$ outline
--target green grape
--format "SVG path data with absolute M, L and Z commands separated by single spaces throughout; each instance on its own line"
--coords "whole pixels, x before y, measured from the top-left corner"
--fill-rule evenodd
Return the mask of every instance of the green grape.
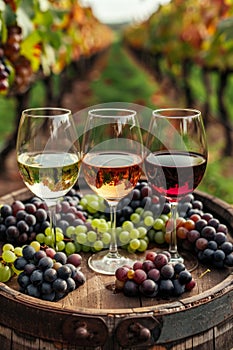
M 169 216 L 165 214 L 161 214 L 160 217 L 166 224 L 167 220 L 168 222 Z
M 122 231 L 121 231 L 119 235 L 119 239 L 122 244 L 127 244 L 130 240 L 130 235 L 129 231 L 124 230 Z
M 75 234 L 86 233 L 87 231 L 87 226 L 83 225 L 78 225 L 77 227 L 76 225 L 74 232 Z
M 102 241 L 105 245 L 109 245 L 111 241 L 111 237 L 110 233 L 106 232 L 104 232 L 102 236 Z
M 134 250 L 135 252 L 140 246 L 140 240 L 136 238 L 134 239 L 132 239 L 129 243 L 130 248 Z
M 56 242 L 60 242 L 64 240 L 64 236 L 62 232 L 56 229 Z
M 165 243 L 165 236 L 163 231 L 156 231 L 154 235 L 154 242 L 158 244 L 162 244 Z
M 4 244 L 2 250 L 4 251 L 8 251 L 6 250 L 14 252 L 14 248 L 15 249 L 13 245 L 9 243 L 5 243 L 7 244 Z
M 87 238 L 88 242 L 92 243 L 96 241 L 97 239 L 97 233 L 95 231 L 91 230 L 87 232 Z
M 61 241 L 57 242 L 57 246 L 56 244 L 57 247 L 58 252 L 59 251 L 63 251 L 65 249 L 66 245 L 67 244 L 63 241 Z
M 165 224 L 164 220 L 160 218 L 156 218 L 154 222 L 153 227 L 155 230 L 163 230 L 165 228 Z
M 14 252 L 17 257 L 19 257 L 23 255 L 22 252 L 22 247 L 15 247 Z
M 74 243 L 72 242 L 67 242 L 65 246 L 65 251 L 67 255 L 70 255 L 76 252 L 76 247 Z
M 153 225 L 154 221 L 154 220 L 153 216 L 147 216 L 145 217 L 144 218 L 144 223 L 147 227 L 151 227 Z
M 138 224 L 140 222 L 140 218 L 141 219 L 139 214 L 135 212 L 131 214 L 130 219 L 134 224 Z
M 9 250 L 5 250 L 5 252 L 4 250 L 2 254 L 2 258 L 5 262 L 9 263 L 13 263 L 16 259 L 17 258 L 14 252 L 13 252 Z
M 45 239 L 45 235 L 42 233 L 40 233 L 36 235 L 36 240 L 41 244 L 43 244 Z
M 154 242 L 154 236 L 156 231 L 152 228 L 149 230 L 148 229 L 147 235 L 148 239 L 152 242 Z
M 135 214 L 136 213 L 140 215 L 142 215 L 144 211 L 145 210 L 141 207 L 137 207 L 135 210 Z
M 104 247 L 103 242 L 100 240 L 96 240 L 98 241 L 94 242 L 93 247 L 95 250 L 96 251 L 101 251 Z
M 29 244 L 36 250 L 34 251 L 39 251 L 40 249 L 40 243 L 37 241 L 33 241 Z
M 138 230 L 139 229 L 133 228 L 129 233 L 130 239 L 132 239 L 139 238 L 140 234 Z
M 82 251 L 85 252 L 89 252 L 91 250 L 91 246 L 89 245 L 83 245 L 82 247 Z
M 81 252 L 82 248 L 82 245 L 78 244 L 80 243 L 74 242 L 75 248 L 75 252 Z
M 54 238 L 51 236 L 45 236 L 44 239 L 44 244 L 48 246 L 52 246 L 54 243 Z
M 134 227 L 134 225 L 131 221 L 127 220 L 123 222 L 122 227 L 123 229 L 129 231 L 130 232 Z
M 93 201 L 87 204 L 87 210 L 92 214 L 96 214 L 94 213 L 98 212 L 99 208 L 99 202 L 95 200 L 93 200 Z
M 49 227 L 45 227 L 47 228 L 44 230 L 45 235 L 47 236 L 51 236 L 53 234 L 53 230 Z
M 143 226 L 141 226 L 137 228 L 139 232 L 139 238 L 144 238 L 147 234 L 147 229 Z
M 136 249 L 140 252 L 142 252 L 146 251 L 146 250 L 148 246 L 148 242 L 147 244 L 146 240 L 142 239 L 140 239 L 140 246 Z
M 87 199 L 84 195 L 80 200 L 79 204 L 85 209 L 86 209 L 87 205 L 88 201 L 87 203 Z
M 153 212 L 149 210 L 146 210 L 142 213 L 142 217 L 145 218 L 148 216 L 151 217 L 153 217 Z
M 81 232 L 75 236 L 77 237 L 75 238 L 77 243 L 81 244 L 85 244 L 87 241 L 87 234 L 85 232 Z
M 104 233 L 107 232 L 109 227 L 107 222 L 105 220 L 103 221 L 105 222 L 101 221 L 98 226 L 98 230 L 100 233 Z
M 98 227 L 100 223 L 100 219 L 96 218 L 92 220 L 91 223 L 92 227 L 94 228 L 98 228 Z
M 0 267 L 0 282 L 7 282 L 11 277 L 12 276 L 11 269 L 9 266 L 4 266 Z
M 73 226 L 68 226 L 66 230 L 65 235 L 69 238 L 73 237 L 72 236 L 75 232 L 75 227 Z

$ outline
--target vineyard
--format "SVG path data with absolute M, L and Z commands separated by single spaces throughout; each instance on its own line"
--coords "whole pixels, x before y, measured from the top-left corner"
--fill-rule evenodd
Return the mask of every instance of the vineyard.
M 233 2 L 229 0 L 185 0 L 173 0 L 169 3 L 162 6 L 145 22 L 127 28 L 124 33 L 124 40 L 126 44 L 140 61 L 144 63 L 151 70 L 158 81 L 162 81 L 166 77 L 169 81 L 171 87 L 176 90 L 180 103 L 189 107 L 199 107 L 203 112 L 206 125 L 214 118 L 218 119 L 224 127 L 224 137 L 225 141 L 224 156 L 233 156 L 233 114 L 231 110 L 232 93 L 230 86 L 233 69 Z M 180 100 L 180 96 L 185 97 Z
M 82 8 L 77 0 L 63 0 L 59 1 L 53 0 L 0 0 L 0 95 L 7 97 L 14 96 L 16 100 L 16 109 L 14 126 L 15 130 L 0 153 L 1 171 L 3 171 L 6 158 L 10 151 L 14 148 L 19 117 L 21 112 L 28 104 L 31 88 L 35 82 L 39 80 L 43 81 L 46 93 L 44 104 L 49 105 L 59 105 L 62 95 L 70 84 L 82 74 L 86 74 L 87 67 L 91 66 L 96 57 L 110 45 L 113 39 L 113 34 L 109 27 L 105 26 L 96 19 L 90 8 Z M 56 88 L 54 84 L 54 77 L 57 77 Z M 72 66 L 72 77 L 69 71 Z

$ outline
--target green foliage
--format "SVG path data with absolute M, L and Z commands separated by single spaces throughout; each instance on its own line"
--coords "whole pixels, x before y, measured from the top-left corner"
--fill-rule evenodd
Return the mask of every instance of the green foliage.
M 147 106 L 148 107 L 154 107 L 152 100 L 152 96 L 158 88 L 158 85 L 151 79 L 150 75 L 138 67 L 136 63 L 133 63 L 126 51 L 122 48 L 122 44 L 120 41 L 116 41 L 112 46 L 108 56 L 108 60 L 104 69 L 96 80 L 92 81 L 91 85 L 93 93 L 93 98 L 91 102 L 93 104 L 111 102 L 125 102 L 134 103 Z

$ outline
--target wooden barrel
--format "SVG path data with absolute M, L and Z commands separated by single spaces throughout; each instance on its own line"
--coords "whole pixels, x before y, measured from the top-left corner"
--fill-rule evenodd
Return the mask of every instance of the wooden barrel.
M 196 287 L 191 292 L 183 294 L 181 298 L 172 298 L 165 300 L 154 298 L 135 297 L 131 298 L 125 296 L 121 293 L 116 293 L 112 287 L 115 280 L 114 276 L 99 275 L 89 269 L 86 262 L 89 254 L 83 254 L 82 269 L 87 278 L 86 283 L 63 299 L 57 302 L 48 302 L 30 297 L 19 292 L 14 278 L 7 284 L 0 283 L 0 342 L 2 350 L 79 350 L 91 349 L 102 350 L 169 349 L 178 350 L 201 349 L 231 350 L 233 346 L 233 280 L 232 269 L 224 269 L 218 270 L 213 268 L 210 272 L 206 273 L 206 266 L 199 265 L 192 273 L 197 283 Z M 233 208 L 229 205 L 216 198 L 200 192 L 196 192 L 196 196 L 202 201 L 207 211 L 211 212 L 229 227 L 230 239 L 233 231 Z M 1 203 L 11 203 L 14 199 L 26 200 L 30 195 L 27 190 L 22 190 L 1 198 Z M 142 329 L 150 336 L 146 339 L 139 336 Z

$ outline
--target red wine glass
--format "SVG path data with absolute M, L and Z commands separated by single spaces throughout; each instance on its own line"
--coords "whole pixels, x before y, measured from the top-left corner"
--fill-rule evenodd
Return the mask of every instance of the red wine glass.
M 145 161 L 146 173 L 149 182 L 156 193 L 170 202 L 171 208 L 171 220 L 170 218 L 171 227 L 169 227 L 170 235 L 169 251 L 171 255 L 171 262 L 184 262 L 183 256 L 179 254 L 177 248 L 176 221 L 178 214 L 178 203 L 189 194 L 191 194 L 201 181 L 204 175 L 207 163 L 207 144 L 205 131 L 201 112 L 195 109 L 166 108 L 154 110 L 150 124 L 147 140 L 147 155 Z
M 116 212 L 119 201 L 130 193 L 136 185 L 141 175 L 143 159 L 143 145 L 141 133 L 136 111 L 120 108 L 103 108 L 89 111 L 86 125 L 83 136 L 83 148 L 82 171 L 84 179 L 93 192 L 97 194 L 108 202 L 110 210 L 110 217 L 111 227 L 108 229 L 111 234 L 111 241 L 108 248 L 94 253 L 89 259 L 88 263 L 90 268 L 99 273 L 109 275 L 114 275 L 117 268 L 125 264 L 132 266 L 133 262 L 138 259 L 136 255 L 128 253 L 126 249 L 118 249 L 119 242 L 116 236 Z

